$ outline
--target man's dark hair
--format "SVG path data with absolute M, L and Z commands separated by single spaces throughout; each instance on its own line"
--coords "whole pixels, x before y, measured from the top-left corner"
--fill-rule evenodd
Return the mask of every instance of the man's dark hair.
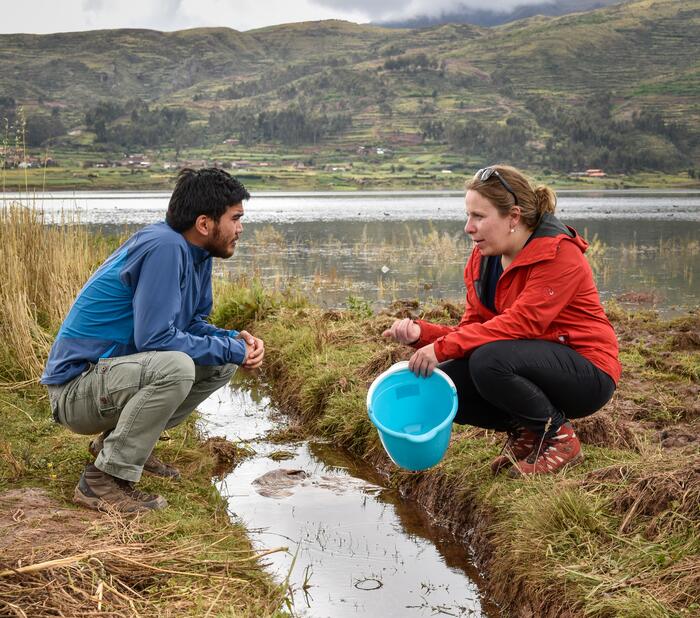
M 184 168 L 179 172 L 174 190 L 170 200 L 166 217 L 166 221 L 175 231 L 182 232 L 188 230 L 193 226 L 198 216 L 205 215 L 218 222 L 229 206 L 240 203 L 244 200 L 251 199 L 249 193 L 241 183 L 225 171 L 215 168 L 205 168 L 198 170 Z

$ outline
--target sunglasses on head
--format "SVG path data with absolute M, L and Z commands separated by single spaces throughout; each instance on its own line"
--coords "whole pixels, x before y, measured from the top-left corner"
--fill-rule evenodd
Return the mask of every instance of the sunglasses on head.
M 503 187 L 507 191 L 511 194 L 514 199 L 516 205 L 518 205 L 518 201 L 517 197 L 515 193 L 507 182 L 498 171 L 495 167 L 487 167 L 481 169 L 477 171 L 476 176 L 481 182 L 486 182 L 490 178 L 494 176 L 496 177 Z

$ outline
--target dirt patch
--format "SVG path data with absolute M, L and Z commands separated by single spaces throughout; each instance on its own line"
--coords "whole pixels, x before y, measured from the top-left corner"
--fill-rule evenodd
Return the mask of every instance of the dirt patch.
M 579 438 L 583 443 L 598 446 L 608 446 L 638 450 L 642 437 L 645 432 L 644 428 L 637 426 L 633 423 L 607 413 L 603 411 L 584 418 L 576 419 L 572 422 Z
M 101 522 L 107 522 L 107 518 L 101 513 L 76 509 L 63 508 L 42 489 L 28 488 L 8 491 L 0 495 L 0 553 L 3 557 L 3 568 L 11 567 L 7 558 L 16 553 L 15 549 L 22 546 L 29 548 L 54 544 L 58 546 L 72 544 L 71 540 L 85 536 L 88 530 L 92 529 Z
M 215 436 L 205 440 L 202 446 L 214 459 L 214 467 L 212 475 L 219 478 L 222 478 L 231 472 L 240 459 L 240 455 L 238 447 L 232 442 L 223 437 Z
M 220 599 L 223 590 L 237 590 L 253 565 L 248 550 L 231 554 L 213 547 L 230 535 L 224 529 L 220 537 L 208 530 L 182 537 L 167 538 L 177 524 L 155 525 L 148 516 L 123 517 L 116 513 L 102 513 L 64 507 L 41 489 L 26 488 L 0 493 L 0 616 L 34 617 L 91 615 L 107 617 L 173 615 L 198 615 L 202 602 L 213 605 Z M 193 576 L 195 584 L 173 596 L 173 588 L 165 584 L 172 575 Z

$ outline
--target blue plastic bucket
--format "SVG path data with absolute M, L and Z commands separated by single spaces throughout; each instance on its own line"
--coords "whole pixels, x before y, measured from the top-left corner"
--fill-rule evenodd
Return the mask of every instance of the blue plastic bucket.
M 403 361 L 395 364 L 376 378 L 369 388 L 367 402 L 369 418 L 377 428 L 383 446 L 394 463 L 403 468 L 414 471 L 430 468 L 441 460 L 448 446 L 453 422 L 458 406 L 456 389 L 450 377 L 438 368 L 428 377 L 418 377 L 408 369 L 408 361 Z

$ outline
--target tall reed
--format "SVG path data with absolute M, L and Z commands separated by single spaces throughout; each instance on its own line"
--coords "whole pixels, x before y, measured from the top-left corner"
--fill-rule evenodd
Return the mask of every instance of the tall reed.
M 1 205 L 0 212 L 0 302 L 0 389 L 6 390 L 23 386 L 36 382 L 40 376 L 53 339 L 77 292 L 107 252 L 107 243 L 103 241 L 93 242 L 86 227 L 78 225 L 76 218 L 64 215 L 60 225 L 47 224 L 44 214 L 40 209 L 15 202 Z

